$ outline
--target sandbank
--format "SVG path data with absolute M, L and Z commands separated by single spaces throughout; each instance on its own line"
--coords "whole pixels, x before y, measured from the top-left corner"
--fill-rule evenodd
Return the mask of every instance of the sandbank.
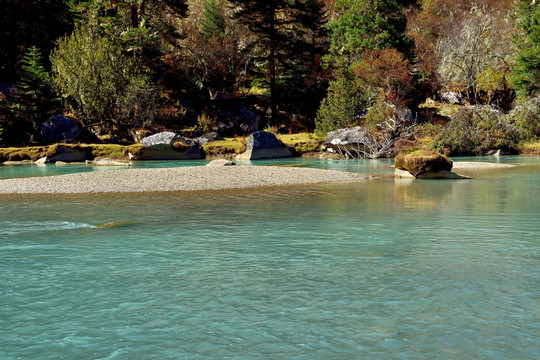
M 366 180 L 374 177 L 356 173 L 306 168 L 266 166 L 233 166 L 213 167 L 196 166 L 192 167 L 150 169 L 128 169 L 105 171 L 99 171 L 52 176 L 0 180 L 0 194 L 67 194 L 112 193 L 159 192 L 215 190 L 249 188 L 284 185 L 325 183 Z
M 466 169 L 476 170 L 489 169 L 494 169 L 511 168 L 516 167 L 516 165 L 484 162 L 478 162 L 458 161 L 453 161 L 453 170 Z

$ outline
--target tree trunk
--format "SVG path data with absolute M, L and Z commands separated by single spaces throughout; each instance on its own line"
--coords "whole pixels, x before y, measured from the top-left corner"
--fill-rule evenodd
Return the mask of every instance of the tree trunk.
M 276 41 L 275 36 L 276 28 L 275 21 L 276 11 L 274 2 L 272 0 L 270 11 L 270 49 L 269 62 L 270 82 L 271 104 L 271 124 L 277 127 L 278 118 L 277 107 L 277 99 L 276 76 Z

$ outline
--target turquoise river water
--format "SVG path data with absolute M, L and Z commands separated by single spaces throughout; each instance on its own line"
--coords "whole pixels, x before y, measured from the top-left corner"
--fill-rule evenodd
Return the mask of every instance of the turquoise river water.
M 116 195 L 0 196 L 0 359 L 539 359 L 540 354 L 540 158 L 481 158 L 474 161 L 499 161 L 523 165 L 512 169 L 468 172 L 475 180 L 423 181 L 393 180 L 391 161 L 288 160 L 283 163 L 370 173 L 381 177 L 368 182 L 210 192 Z M 26 166 L 0 167 L 0 177 L 37 176 L 77 170 L 72 168 Z M 199 163 L 155 163 L 137 166 L 203 165 Z M 110 228 L 96 226 L 111 221 L 124 222 Z

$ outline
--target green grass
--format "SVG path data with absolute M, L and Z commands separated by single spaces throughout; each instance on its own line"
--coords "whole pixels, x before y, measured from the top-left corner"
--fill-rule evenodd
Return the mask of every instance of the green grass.
M 30 160 L 34 161 L 42 157 L 46 156 L 47 151 L 49 147 L 43 146 L 41 147 L 33 147 L 13 148 L 15 147 L 7 148 L 0 148 L 0 162 L 11 161 L 15 161 Z
M 298 154 L 301 154 L 309 152 L 314 152 L 319 150 L 321 143 L 315 134 L 311 133 L 298 133 L 300 134 L 282 135 L 277 135 L 278 139 L 285 145 Z
M 523 142 L 518 145 L 518 150 L 520 154 L 527 155 L 540 155 L 540 141 L 531 141 L 527 142 Z
M 233 154 L 239 154 L 243 153 L 246 149 L 245 142 L 248 140 L 237 138 L 227 138 L 224 140 L 220 140 L 207 143 L 202 145 L 203 152 L 208 156 L 228 155 Z
M 143 145 L 137 144 L 127 146 L 114 144 L 54 144 L 47 146 L 11 148 L 0 148 L 0 162 L 11 161 L 17 161 L 30 160 L 35 161 L 45 156 L 52 157 L 59 153 L 64 149 L 72 149 L 85 152 L 89 160 L 101 157 L 107 157 L 113 159 L 128 159 L 128 152 L 136 154 L 143 149 Z
M 13 148 L 0 148 L 0 162 L 30 160 L 35 161 L 42 157 L 51 157 L 59 153 L 64 149 L 72 149 L 85 152 L 89 160 L 97 158 L 106 157 L 117 160 L 126 159 L 129 153 L 135 155 L 141 152 L 144 147 L 140 144 L 135 144 L 126 146 L 114 144 L 55 144 L 47 146 Z M 243 153 L 246 149 L 247 138 L 227 138 L 223 140 L 207 143 L 202 145 L 203 152 L 209 157 L 233 155 Z M 314 152 L 318 150 L 321 143 L 315 135 L 310 133 L 301 133 L 290 135 L 277 135 L 278 139 L 297 154 L 302 154 L 308 152 Z M 174 145 L 180 147 L 184 145 L 179 143 Z

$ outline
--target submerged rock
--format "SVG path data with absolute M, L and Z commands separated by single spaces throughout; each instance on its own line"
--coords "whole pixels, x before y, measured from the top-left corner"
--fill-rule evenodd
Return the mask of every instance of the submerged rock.
M 3 162 L 3 165 L 30 165 L 34 163 L 30 160 L 21 160 L 19 161 L 7 161 Z
M 224 159 L 216 159 L 207 164 L 206 166 L 234 166 L 237 164 L 232 161 Z
M 96 158 L 92 163 L 93 166 L 131 166 L 131 162 L 127 161 L 123 161 L 115 160 L 108 158 Z
M 291 157 L 292 155 L 291 151 L 280 142 L 273 133 L 261 131 L 252 133 L 250 136 L 247 143 L 245 152 L 236 156 L 236 160 L 246 160 L 263 159 L 276 158 Z

